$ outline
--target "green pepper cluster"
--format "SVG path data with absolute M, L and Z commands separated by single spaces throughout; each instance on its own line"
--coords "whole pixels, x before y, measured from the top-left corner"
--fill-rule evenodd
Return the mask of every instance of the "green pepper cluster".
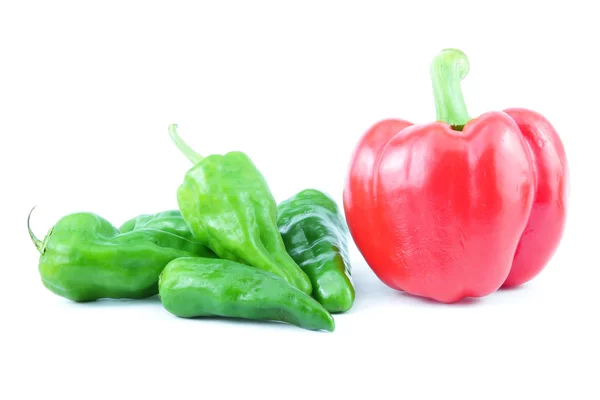
M 354 302 L 355 296 L 348 253 L 349 232 L 339 207 L 329 195 L 314 189 L 306 189 L 277 204 L 265 178 L 248 156 L 238 151 L 202 157 L 187 145 L 178 134 L 174 124 L 168 129 L 172 140 L 183 154 L 193 163 L 177 191 L 178 209 L 136 216 L 117 227 L 97 214 L 86 212 L 75 213 L 64 216 L 49 230 L 43 240 L 36 238 L 27 219 L 29 234 L 40 254 L 39 269 L 43 285 L 55 294 L 76 302 L 88 302 L 103 299 L 140 299 L 158 295 L 165 310 L 179 317 L 192 318 L 213 316 L 285 322 L 305 329 L 333 331 L 336 325 L 331 314 L 349 311 Z

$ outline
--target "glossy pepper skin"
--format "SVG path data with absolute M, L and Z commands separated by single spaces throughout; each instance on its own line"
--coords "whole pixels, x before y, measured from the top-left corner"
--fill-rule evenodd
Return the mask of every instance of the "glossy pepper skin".
M 503 285 L 507 287 L 517 286 L 529 281 L 539 274 L 551 259 L 560 244 L 566 223 L 570 180 L 568 162 L 563 144 L 558 134 L 550 122 L 542 115 L 534 111 L 521 108 L 512 108 L 504 111 L 516 122 L 531 151 L 533 159 L 535 178 L 535 192 L 534 201 L 527 225 L 522 235 L 508 276 Z
M 203 158 L 185 144 L 176 132 L 176 125 L 171 125 L 169 129 L 171 137 L 177 146 L 194 165 L 187 173 L 177 192 L 178 205 L 182 215 L 197 241 L 209 248 L 220 258 L 239 262 L 256 267 L 280 276 L 292 285 L 309 294 L 313 291 L 309 278 L 287 253 L 277 226 L 277 204 L 264 177 L 245 153 L 234 151 L 221 155 L 215 154 Z
M 62 217 L 50 230 L 42 241 L 36 238 L 28 225 L 31 238 L 40 253 L 39 270 L 44 286 L 57 295 L 76 302 L 89 302 L 104 298 L 123 299 L 140 299 L 158 294 L 158 279 L 163 268 L 172 260 L 181 257 L 197 256 L 210 257 L 211 253 L 204 246 L 167 232 L 153 229 L 141 229 L 122 234 L 107 220 L 93 213 L 74 213 Z
M 126 221 L 119 227 L 119 232 L 124 233 L 139 229 L 146 229 L 146 228 L 162 230 L 162 231 L 169 232 L 192 241 L 194 241 L 193 236 L 179 210 L 169 210 L 152 214 L 142 214 L 130 219 Z
M 348 311 L 353 305 L 355 298 L 355 292 L 351 276 L 351 267 L 348 251 L 349 232 L 343 216 L 335 201 L 329 195 L 314 189 L 305 189 L 279 204 L 277 222 L 288 253 L 311 279 L 313 290 L 313 295 L 330 313 L 338 313 Z
M 541 270 L 558 244 L 564 222 L 567 179 L 566 159 L 558 135 L 539 114 L 524 109 L 489 112 L 473 119 L 468 116 L 460 88 L 460 81 L 468 71 L 468 61 L 463 52 L 450 49 L 442 52 L 432 63 L 432 74 L 438 122 L 416 125 L 404 120 L 390 119 L 379 122 L 363 135 L 353 154 L 344 192 L 344 209 L 352 236 L 368 264 L 382 281 L 393 288 L 446 303 L 456 302 L 466 297 L 482 297 L 504 285 L 523 283 Z
M 317 330 L 334 331 L 335 325 L 333 317 L 314 299 L 305 293 L 290 285 L 281 277 L 257 268 L 225 259 L 212 259 L 200 257 L 178 258 L 168 264 L 160 275 L 159 288 L 159 296 L 165 309 L 176 316 L 187 318 L 217 316 L 258 320 L 269 320 L 289 323 L 308 330 Z

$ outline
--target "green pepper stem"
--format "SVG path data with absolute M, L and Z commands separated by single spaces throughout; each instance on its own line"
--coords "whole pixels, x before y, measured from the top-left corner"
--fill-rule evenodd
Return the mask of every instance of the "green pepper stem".
M 171 138 L 174 142 L 180 151 L 194 164 L 199 163 L 203 158 L 203 157 L 187 145 L 183 140 L 177 133 L 177 124 L 170 124 L 169 127 L 169 133 Z
M 461 51 L 457 49 L 443 49 L 433 60 L 430 67 L 430 73 L 432 81 L 437 120 L 448 123 L 454 129 L 460 131 L 467 123 L 471 118 L 468 113 L 461 88 L 460 81 L 468 75 L 469 67 L 469 62 L 467 56 Z
M 32 213 L 36 206 L 34 206 L 30 211 L 30 212 L 27 219 L 27 226 L 30 237 L 35 246 L 40 254 L 44 253 L 43 252 L 43 242 L 36 237 L 32 230 L 30 226 L 30 218 Z

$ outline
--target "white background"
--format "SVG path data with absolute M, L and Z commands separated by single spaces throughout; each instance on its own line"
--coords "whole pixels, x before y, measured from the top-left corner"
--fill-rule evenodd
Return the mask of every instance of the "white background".
M 1 262 L 0 399 L 41 398 L 224 398 L 228 395 L 268 398 L 344 398 L 351 393 L 366 398 L 542 398 L 549 394 L 572 399 L 599 398 L 598 246 L 600 163 L 598 23 L 591 1 L 532 2 L 522 1 L 375 2 L 280 1 L 212 2 L 213 6 L 178 2 L 49 2 L 5 1 L 0 6 L 0 164 L 2 201 Z M 132 216 L 176 207 L 176 190 L 190 165 L 169 140 L 167 124 L 178 123 L 180 135 L 202 154 L 244 150 L 264 173 L 278 202 L 307 186 L 327 191 L 340 202 L 349 155 L 363 131 L 382 118 L 395 117 L 422 123 L 435 119 L 428 69 L 432 56 L 445 47 L 458 47 L 468 54 L 472 69 L 462 86 L 471 116 L 508 107 L 527 107 L 545 114 L 562 136 L 570 163 L 572 184 L 569 219 L 562 245 L 542 275 L 517 290 L 501 291 L 480 300 L 456 305 L 440 305 L 399 294 L 380 283 L 352 246 L 357 299 L 352 312 L 337 316 L 335 333 L 313 332 L 282 324 L 210 320 L 181 320 L 167 313 L 157 299 L 77 305 L 54 295 L 42 286 L 37 269 L 38 254 L 28 238 L 25 224 L 28 211 L 37 204 L 31 225 L 40 237 L 65 213 L 92 210 L 117 224 Z

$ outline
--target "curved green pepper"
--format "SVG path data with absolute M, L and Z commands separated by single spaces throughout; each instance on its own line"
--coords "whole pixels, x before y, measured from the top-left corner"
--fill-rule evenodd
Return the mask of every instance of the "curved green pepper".
M 310 278 L 314 290 L 312 295 L 330 312 L 345 312 L 351 308 L 355 299 L 355 292 L 351 276 L 351 268 L 348 251 L 349 230 L 335 201 L 325 193 L 312 189 L 306 189 L 279 204 L 278 211 L 278 225 L 288 252 L 291 256 Z
M 335 327 L 334 319 L 317 301 L 307 294 L 290 285 L 282 278 L 266 271 L 229 260 L 197 257 L 180 258 L 170 262 L 161 273 L 159 281 L 159 296 L 163 305 L 167 311 L 177 316 L 185 318 L 216 316 L 260 320 L 269 320 L 289 323 L 305 329 L 333 331 Z
M 169 210 L 167 211 L 160 212 L 153 214 L 142 214 L 126 221 L 119 227 L 119 232 L 124 233 L 139 229 L 148 228 L 161 230 L 167 232 L 169 232 L 192 241 L 194 241 L 193 236 L 179 210 Z
M 179 188 L 177 194 L 179 208 L 195 239 L 212 250 L 220 258 L 235 261 L 256 267 L 280 276 L 292 285 L 309 294 L 313 291 L 310 279 L 287 253 L 276 223 L 277 204 L 264 177 L 245 153 L 235 151 L 220 155 L 215 154 L 203 158 L 183 142 L 176 131 L 177 124 L 169 127 L 171 137 L 179 149 L 194 165 L 186 174 L 184 181 Z
M 198 256 L 211 257 L 212 253 L 201 245 L 170 233 L 154 229 L 141 229 L 122 234 L 107 220 L 93 213 L 75 213 L 62 217 L 49 231 L 43 241 L 36 238 L 29 225 L 30 212 L 27 223 L 30 236 L 40 254 L 40 258 L 38 267 L 44 286 L 57 295 L 78 302 L 86 302 L 106 298 L 122 299 L 126 298 L 139 299 L 158 294 L 158 279 L 163 268 L 172 260 L 181 257 Z

